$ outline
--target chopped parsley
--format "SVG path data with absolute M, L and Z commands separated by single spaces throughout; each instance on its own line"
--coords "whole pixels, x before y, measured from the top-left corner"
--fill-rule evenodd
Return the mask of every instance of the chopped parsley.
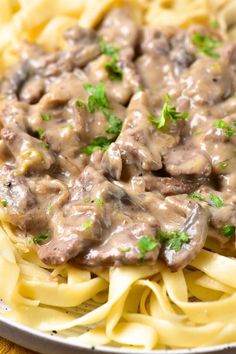
M 83 203 L 86 204 L 90 203 L 90 199 L 87 197 L 86 197 L 83 199 Z
M 104 206 L 104 201 L 101 199 L 97 198 L 94 200 L 96 205 L 99 206 Z
M 105 68 L 108 74 L 109 79 L 112 80 L 121 81 L 123 78 L 123 71 L 121 67 L 119 66 L 118 65 L 118 61 L 116 57 L 113 57 L 109 63 L 105 64 Z
M 38 244 L 40 245 L 44 243 L 44 242 L 48 240 L 49 236 L 49 233 L 47 232 L 40 234 L 36 236 L 33 238 L 33 242 L 34 244 Z
M 145 236 L 141 238 L 140 238 L 137 244 L 140 253 L 140 257 L 143 261 L 145 254 L 153 250 L 158 246 L 159 246 L 159 242 L 155 240 L 154 240 L 152 236 L 148 235 L 149 236 Z
M 217 129 L 221 129 L 223 130 L 225 135 L 229 138 L 231 138 L 234 134 L 235 136 L 235 130 L 232 126 L 231 128 L 228 123 L 223 120 L 217 120 L 214 125 L 214 127 L 219 128 Z
M 86 105 L 82 100 L 78 99 L 77 98 L 76 102 L 75 102 L 78 107 L 85 108 L 86 106 Z
M 178 231 L 164 232 L 160 231 L 158 232 L 157 232 L 156 236 L 159 241 L 170 247 L 170 249 L 174 250 L 175 252 L 179 252 L 184 244 L 188 243 L 189 242 L 189 238 L 188 234 L 184 232 Z
M 136 88 L 135 93 L 142 92 L 144 91 L 144 88 L 140 86 Z
M 118 250 L 123 253 L 129 252 L 131 249 L 131 247 L 119 247 Z
M 208 202 L 206 200 L 200 193 L 195 192 L 189 195 L 190 200 L 191 199 L 200 201 L 204 202 Z
M 221 169 L 226 169 L 229 165 L 229 163 L 225 161 L 221 162 L 218 164 Z
M 188 112 L 181 113 L 181 112 L 176 111 L 176 109 L 174 105 L 169 104 L 170 98 L 169 94 L 168 96 L 167 94 L 165 97 L 165 102 L 164 104 L 159 118 L 155 117 L 157 116 L 151 115 L 149 117 L 149 121 L 158 129 L 163 128 L 165 125 L 167 120 L 174 121 L 174 122 L 178 120 L 184 120 L 188 118 Z
M 41 128 L 37 128 L 39 129 L 35 130 L 35 133 L 39 139 L 42 139 L 45 133 L 45 129 Z
M 90 113 L 94 113 L 95 111 L 99 111 L 105 108 L 109 108 L 109 104 L 108 99 L 105 92 L 105 86 L 104 82 L 101 82 L 96 85 L 97 86 L 92 86 L 91 84 L 87 83 L 83 85 L 84 88 L 90 95 L 88 99 L 88 110 Z
M 81 224 L 81 225 L 84 230 L 86 230 L 91 229 L 94 223 L 92 222 L 94 221 L 86 221 Z
M 198 46 L 199 51 L 203 53 L 208 56 L 212 57 L 217 58 L 220 56 L 218 52 L 215 51 L 215 49 L 220 47 L 221 43 L 216 39 L 210 36 L 204 35 L 200 33 L 197 33 L 192 36 L 192 42 L 197 48 Z
M 50 212 L 52 211 L 53 207 L 50 203 L 47 208 L 47 212 L 51 213 Z
M 43 121 L 50 121 L 52 118 L 50 114 L 42 114 L 41 117 Z
M 115 139 L 110 139 L 104 136 L 101 136 L 94 138 L 90 144 L 83 147 L 82 147 L 80 151 L 83 153 L 90 155 L 93 153 L 98 150 L 103 150 L 103 151 L 107 150 L 110 145 L 114 140 Z
M 218 208 L 224 206 L 224 200 L 220 197 L 214 194 L 211 194 L 209 198 L 212 206 Z
M 45 142 L 41 142 L 41 146 L 46 149 L 49 149 L 49 144 Z
M 101 40 L 99 43 L 101 53 L 106 55 L 110 57 L 111 59 L 104 67 L 108 74 L 108 76 L 110 80 L 114 80 L 121 81 L 123 78 L 123 72 L 122 68 L 118 65 L 118 58 L 120 50 L 119 49 L 107 44 L 104 40 Z
M 217 29 L 218 25 L 218 23 L 216 19 L 213 19 L 210 23 L 211 28 L 213 29 Z
M 3 207 L 7 207 L 8 203 L 7 200 L 2 200 L 1 203 Z
M 220 233 L 221 231 L 221 234 L 230 239 L 232 239 L 235 234 L 235 226 L 231 225 L 225 225 L 225 226 L 221 228 Z
M 103 112 L 109 124 L 108 128 L 106 130 L 107 133 L 114 134 L 117 136 L 119 135 L 122 128 L 122 121 L 111 112 L 105 109 L 104 108 Z

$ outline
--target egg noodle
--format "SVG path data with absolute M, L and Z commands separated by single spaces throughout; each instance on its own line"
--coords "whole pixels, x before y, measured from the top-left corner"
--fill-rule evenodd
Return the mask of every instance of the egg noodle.
M 118 345 L 124 348 L 158 349 L 165 348 L 190 348 L 236 341 L 236 259 L 223 256 L 215 252 L 215 246 L 209 243 L 207 249 L 203 249 L 195 260 L 183 270 L 171 273 L 161 261 L 152 267 L 147 266 L 112 268 L 108 271 L 100 272 L 96 270 L 92 272 L 72 267 L 68 264 L 56 267 L 47 266 L 41 263 L 34 252 L 34 246 L 15 232 L 0 213 L 0 299 L 11 307 L 11 311 L 2 311 L 3 316 L 41 331 L 49 332 L 55 330 L 66 336 L 68 341 L 93 345 Z M 99 23 L 107 11 L 114 6 L 118 6 L 124 1 L 110 0 L 0 0 L 0 31 L 1 71 L 15 63 L 23 40 L 39 43 L 49 51 L 64 47 L 63 34 L 64 30 L 78 23 L 83 26 L 92 27 Z M 170 24 L 185 27 L 193 23 L 207 24 L 216 19 L 223 35 L 236 39 L 236 1 L 218 0 L 138 0 L 128 1 L 138 21 L 155 26 Z

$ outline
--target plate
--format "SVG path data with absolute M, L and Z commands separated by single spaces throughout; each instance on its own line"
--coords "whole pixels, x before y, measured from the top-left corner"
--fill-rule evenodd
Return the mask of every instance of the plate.
M 69 343 L 65 338 L 61 338 L 56 335 L 48 334 L 37 331 L 30 328 L 13 322 L 0 316 L 0 335 L 4 338 L 28 349 L 44 354 L 50 354 L 54 353 L 59 354 L 94 354 L 94 352 L 102 354 L 120 354 L 137 353 L 138 350 L 127 350 L 106 346 L 102 347 L 98 347 L 83 345 L 78 346 L 77 344 Z M 218 354 L 236 354 L 236 342 L 231 344 L 223 345 L 205 348 L 181 350 L 151 350 L 153 351 L 142 350 L 138 351 L 139 353 L 146 354 Z

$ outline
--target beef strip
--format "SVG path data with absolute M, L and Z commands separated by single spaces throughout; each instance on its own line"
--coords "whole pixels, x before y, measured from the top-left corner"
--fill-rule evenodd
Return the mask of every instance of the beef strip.
M 44 244 L 36 247 L 40 259 L 49 265 L 62 264 L 68 261 L 87 267 L 133 265 L 144 263 L 155 264 L 160 257 L 174 271 L 188 265 L 197 255 L 204 246 L 208 229 L 215 243 L 219 243 L 223 253 L 226 247 L 234 249 L 233 237 L 229 238 L 222 234 L 224 226 L 236 227 L 235 209 L 236 173 L 235 145 L 236 141 L 236 104 L 233 96 L 236 89 L 235 44 L 222 42 L 221 38 L 216 32 L 201 26 L 195 26 L 182 30 L 170 27 L 155 29 L 138 26 L 136 15 L 131 12 L 129 7 L 119 7 L 109 12 L 97 29 L 73 28 L 66 31 L 65 38 L 68 44 L 64 50 L 47 53 L 38 46 L 26 45 L 21 52 L 21 61 L 4 79 L 2 85 L 0 158 L 0 193 L 2 214 L 6 220 L 32 237 L 46 232 L 51 236 Z M 193 44 L 192 36 L 196 34 L 215 38 L 220 41 L 215 57 L 210 57 Z M 158 239 L 158 233 L 184 233 L 188 236 L 179 249 L 173 249 L 168 242 Z M 115 52 L 114 68 L 121 72 L 119 80 L 112 80 L 106 66 L 112 59 Z M 144 238 L 154 246 L 146 252 L 140 251 L 140 241 Z M 101 38 L 113 53 L 101 53 Z M 188 112 L 188 119 L 180 119 L 182 112 Z M 95 86 L 103 81 L 106 96 L 101 88 Z M 91 84 L 93 88 L 88 92 L 84 84 Z M 161 118 L 163 127 L 158 126 Z M 167 103 L 167 93 L 171 99 Z M 214 205 L 212 198 L 218 201 Z

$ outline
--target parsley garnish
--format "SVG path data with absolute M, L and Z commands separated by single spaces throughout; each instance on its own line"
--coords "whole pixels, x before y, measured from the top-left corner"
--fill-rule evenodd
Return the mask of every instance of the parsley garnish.
M 209 56 L 217 58 L 221 55 L 214 50 L 219 47 L 220 47 L 221 43 L 217 40 L 209 36 L 204 35 L 200 33 L 197 33 L 192 36 L 192 43 L 196 46 L 198 47 L 199 51 Z
M 213 29 L 217 29 L 218 25 L 218 23 L 216 19 L 213 19 L 210 23 L 211 28 Z
M 189 195 L 190 200 L 191 199 L 200 201 L 207 202 L 206 199 L 199 193 L 195 192 Z
M 130 247 L 119 247 L 118 250 L 123 253 L 129 252 L 131 249 Z
M 1 203 L 3 207 L 7 207 L 8 203 L 7 200 L 2 200 Z
M 98 206 L 104 206 L 104 201 L 98 198 L 95 199 L 95 204 Z
M 224 206 L 224 200 L 220 197 L 214 194 L 211 194 L 209 198 L 212 205 L 214 207 L 218 208 Z
M 167 95 L 165 97 L 165 102 L 164 104 L 159 118 L 155 117 L 157 116 L 151 115 L 149 116 L 149 120 L 155 127 L 159 129 L 164 127 L 166 123 L 166 120 L 175 121 L 176 121 L 179 119 L 184 120 L 188 118 L 188 112 L 181 113 L 181 112 L 176 111 L 176 109 L 174 105 L 169 105 L 170 97 L 171 96 Z
M 104 136 L 101 136 L 94 138 L 90 144 L 85 146 L 81 148 L 81 152 L 86 154 L 90 155 L 96 151 L 99 150 L 107 150 L 110 145 L 114 140 L 115 139 L 110 139 Z
M 103 112 L 105 116 L 106 117 L 109 124 L 108 128 L 106 130 L 107 133 L 114 134 L 117 136 L 118 136 L 122 128 L 122 121 L 118 118 L 112 113 L 109 111 L 105 109 L 104 108 Z
M 88 229 L 92 228 L 93 224 L 94 224 L 93 221 L 86 221 L 81 224 L 81 225 L 84 230 L 88 230 Z
M 39 244 L 40 245 L 49 238 L 49 233 L 47 232 L 45 233 L 39 234 L 39 235 L 34 237 L 33 239 L 33 243 L 35 244 Z
M 76 105 L 79 107 L 83 108 L 86 107 L 85 103 L 83 101 L 79 99 L 76 100 Z
M 83 85 L 84 88 L 90 95 L 88 99 L 88 110 L 90 113 L 94 113 L 95 111 L 99 111 L 105 108 L 106 110 L 109 106 L 109 104 L 108 99 L 105 92 L 105 85 L 102 81 L 95 86 L 90 85 L 92 84 L 87 83 Z
M 118 67 L 118 62 L 116 58 L 114 56 L 109 63 L 105 64 L 105 68 L 108 74 L 109 79 L 112 80 L 121 81 L 123 78 L 123 71 L 121 67 L 119 65 Z
M 108 74 L 110 80 L 116 80 L 121 81 L 123 78 L 123 72 L 122 68 L 118 65 L 118 61 L 119 49 L 107 44 L 106 43 L 103 39 L 99 43 L 100 49 L 102 54 L 104 54 L 110 57 L 111 57 L 111 59 L 109 63 L 105 64 L 105 66 L 104 66 Z
M 225 161 L 219 163 L 219 167 L 222 169 L 226 169 L 228 167 L 229 163 Z
M 220 229 L 221 234 L 230 239 L 232 239 L 232 238 L 235 234 L 235 226 L 231 225 L 224 225 L 226 226 L 222 227 L 221 231 Z
M 158 231 L 160 232 L 157 232 L 156 236 L 159 241 L 165 244 L 170 247 L 170 249 L 174 250 L 176 252 L 180 251 L 183 245 L 189 242 L 189 237 L 187 233 L 179 231 L 164 232 Z
M 52 117 L 51 116 L 50 114 L 42 114 L 41 117 L 43 121 L 50 121 Z
M 45 129 L 41 128 L 37 128 L 39 129 L 35 130 L 35 134 L 37 135 L 39 139 L 42 139 L 45 133 Z
M 232 127 L 230 127 L 228 123 L 223 120 L 217 120 L 214 125 L 214 127 L 218 128 L 219 129 L 223 129 L 224 132 L 227 137 L 231 138 L 235 133 L 235 129 Z M 233 124 L 234 126 L 234 121 Z
M 41 146 L 46 149 L 49 149 L 49 144 L 45 142 L 41 142 Z
M 137 244 L 140 254 L 140 258 L 143 259 L 146 253 L 155 249 L 159 244 L 159 242 L 158 242 L 152 238 L 153 237 L 149 235 L 141 238 L 140 238 Z

